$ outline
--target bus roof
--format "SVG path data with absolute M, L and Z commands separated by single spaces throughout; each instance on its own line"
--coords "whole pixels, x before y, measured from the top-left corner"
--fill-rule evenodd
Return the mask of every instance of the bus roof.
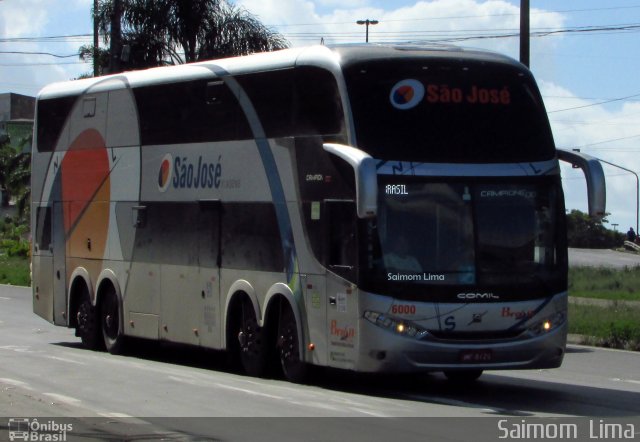
M 421 43 L 395 43 L 379 44 L 369 43 L 328 46 L 317 45 L 222 59 L 204 61 L 182 65 L 153 68 L 79 80 L 54 83 L 44 87 L 38 95 L 38 100 L 67 96 L 79 95 L 89 90 L 95 92 L 156 84 L 169 83 L 209 78 L 229 74 L 234 75 L 258 71 L 284 69 L 300 65 L 312 65 L 324 67 L 333 71 L 349 65 L 365 61 L 398 59 L 402 58 L 429 59 L 471 60 L 504 64 L 524 68 L 518 62 L 506 56 L 489 51 L 463 48 L 451 45 L 444 45 Z

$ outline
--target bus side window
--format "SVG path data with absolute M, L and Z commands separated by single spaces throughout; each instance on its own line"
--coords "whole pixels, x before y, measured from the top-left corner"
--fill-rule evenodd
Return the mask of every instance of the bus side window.
M 38 207 L 36 214 L 36 244 L 37 251 L 50 251 L 51 245 L 51 207 Z
M 91 118 L 95 117 L 96 109 L 96 98 L 94 97 L 87 97 L 83 99 L 83 117 L 86 118 Z
M 328 240 L 327 245 L 328 249 L 325 254 L 328 266 L 331 270 L 348 279 L 352 280 L 354 275 L 354 271 L 356 264 L 357 251 L 356 244 L 356 214 L 355 203 L 352 201 L 326 201 L 327 225 Z

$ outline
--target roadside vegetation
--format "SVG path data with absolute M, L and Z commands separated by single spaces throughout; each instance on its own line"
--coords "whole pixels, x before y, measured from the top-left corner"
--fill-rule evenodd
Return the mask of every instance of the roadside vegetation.
M 609 305 L 605 306 L 570 304 L 569 309 L 569 333 L 581 335 L 580 343 L 590 345 L 613 348 L 640 351 L 640 305 L 630 306 L 624 303 L 614 301 Z
M 0 283 L 26 286 L 30 285 L 29 256 L 30 247 L 28 239 L 29 235 L 30 165 L 30 154 L 25 146 L 30 145 L 31 137 L 19 140 L 17 149 L 10 145 L 10 139 L 4 135 L 0 141 L 0 191 L 2 195 L 0 203 L 3 214 L 0 218 Z
M 17 221 L 10 217 L 0 220 L 0 283 L 5 284 L 30 286 L 29 257 L 29 243 L 26 237 L 28 234 L 28 226 L 24 223 Z
M 30 286 L 30 279 L 29 260 L 26 258 L 5 256 L 7 255 L 0 255 L 0 284 L 5 284 L 21 286 Z
M 595 268 L 583 267 L 571 268 L 569 272 L 569 293 L 570 297 L 569 312 L 569 333 L 581 335 L 581 343 L 605 347 L 640 351 L 640 266 L 620 270 L 605 268 Z M 579 300 L 574 298 L 584 298 Z
M 608 229 L 605 225 L 609 223 L 606 217 L 599 220 L 591 217 L 587 214 L 578 210 L 571 210 L 567 215 L 567 239 L 569 247 L 600 249 L 610 249 L 622 247 L 626 236 L 623 233 Z
M 569 295 L 576 297 L 591 298 L 622 301 L 640 301 L 640 266 L 630 268 L 627 267 L 621 270 L 609 268 L 577 267 L 570 268 L 569 273 Z

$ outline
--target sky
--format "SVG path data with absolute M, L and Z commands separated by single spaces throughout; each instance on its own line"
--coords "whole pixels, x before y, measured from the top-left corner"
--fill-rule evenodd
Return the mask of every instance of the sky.
M 557 147 L 568 149 L 578 148 L 586 153 L 640 173 L 640 0 L 531 0 L 531 69 L 542 92 Z M 435 41 L 498 51 L 517 59 L 519 55 L 519 0 L 233 0 L 235 4 L 245 8 L 273 30 L 282 34 L 294 46 L 317 44 L 323 39 L 326 44 L 365 41 L 365 30 L 356 20 L 379 20 L 378 24 L 369 27 L 369 40 L 373 43 L 408 41 Z M 92 70 L 91 66 L 80 62 L 77 56 L 79 45 L 91 43 L 92 24 L 90 10 L 94 0 L 0 0 L 0 93 L 11 92 L 35 96 L 42 87 L 51 82 L 69 80 Z M 608 227 L 625 232 L 637 223 L 636 176 L 617 167 L 605 165 L 604 169 L 607 180 Z M 586 186 L 581 172 L 568 166 L 561 168 L 567 209 L 586 210 Z

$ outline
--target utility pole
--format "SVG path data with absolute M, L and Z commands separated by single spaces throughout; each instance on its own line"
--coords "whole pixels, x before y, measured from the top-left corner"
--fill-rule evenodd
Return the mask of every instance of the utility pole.
M 121 27 L 122 5 L 121 0 L 113 0 L 113 12 L 111 18 L 110 54 L 110 59 L 109 72 L 110 74 L 121 72 L 120 66 L 121 38 Z
M 98 0 L 94 0 L 93 11 L 93 65 L 94 77 L 97 77 L 99 74 L 99 59 L 98 61 L 99 53 L 99 46 L 98 23 L 97 15 L 98 13 Z
M 520 11 L 520 62 L 530 68 L 530 0 L 521 0 Z
M 379 23 L 379 21 L 377 20 L 373 20 L 367 19 L 365 20 L 358 20 L 356 23 L 359 25 L 365 25 L 366 27 L 366 37 L 365 42 L 369 42 L 369 25 L 375 25 Z

